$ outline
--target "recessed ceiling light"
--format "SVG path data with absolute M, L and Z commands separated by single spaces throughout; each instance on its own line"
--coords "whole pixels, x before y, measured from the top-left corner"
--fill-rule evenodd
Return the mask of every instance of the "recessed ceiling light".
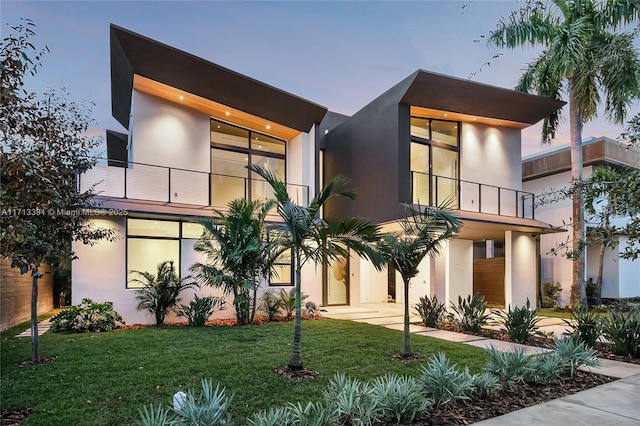
M 220 128 L 220 125 L 218 125 L 217 128 Z
M 268 125 L 267 124 L 266 129 L 270 129 L 270 125 Z
M 178 98 L 181 100 L 185 99 L 184 98 L 182 95 Z
M 230 115 L 230 112 L 226 111 L 228 112 L 225 112 L 225 115 L 228 116 Z
M 476 121 L 476 118 L 474 116 L 473 121 Z
M 445 117 L 449 116 L 445 113 L 444 116 Z

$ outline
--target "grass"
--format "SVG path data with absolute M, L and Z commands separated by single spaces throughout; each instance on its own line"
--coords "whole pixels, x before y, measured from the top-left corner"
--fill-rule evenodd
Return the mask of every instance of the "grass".
M 30 328 L 30 320 L 28 320 L 5 330 L 0 333 L 0 339 L 3 341 L 8 338 L 13 337 Z M 38 315 L 37 320 L 39 322 L 43 321 L 48 318 L 53 316 L 62 310 L 57 308 Z
M 558 318 L 563 318 L 570 319 L 573 317 L 572 316 L 571 312 L 557 311 L 556 311 L 552 308 L 538 308 L 538 310 L 537 315 L 540 316 Z
M 25 406 L 35 407 L 24 425 L 130 425 L 138 418 L 138 408 L 148 404 L 168 404 L 176 391 L 191 388 L 199 389 L 201 378 L 211 378 L 227 388 L 228 393 L 233 394 L 232 415 L 240 425 L 255 411 L 288 402 L 318 400 L 322 398 L 322 390 L 336 372 L 366 380 L 389 373 L 417 375 L 419 366 L 435 353 L 444 352 L 456 363 L 478 373 L 483 368 L 488 358 L 483 350 L 471 346 L 420 336 L 412 336 L 412 348 L 423 357 L 421 361 L 402 363 L 390 357 L 402 348 L 402 332 L 352 321 L 328 320 L 303 322 L 303 355 L 306 367 L 321 373 L 321 379 L 290 381 L 274 373 L 274 369 L 287 364 L 293 323 L 273 323 L 259 326 L 194 328 L 172 327 L 151 328 L 104 333 L 66 334 L 45 333 L 41 338 L 41 355 L 57 357 L 53 363 L 20 367 L 19 363 L 29 357 L 29 338 L 7 338 L 2 340 L 1 363 L 0 406 L 2 410 Z

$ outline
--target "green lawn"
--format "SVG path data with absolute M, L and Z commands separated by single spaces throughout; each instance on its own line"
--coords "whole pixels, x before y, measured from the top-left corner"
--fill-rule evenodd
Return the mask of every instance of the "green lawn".
M 446 352 L 453 362 L 468 366 L 473 373 L 482 369 L 487 359 L 483 350 L 474 347 L 420 336 L 412 336 L 413 349 L 424 357 L 421 361 L 401 363 L 390 357 L 402 348 L 402 332 L 360 323 L 328 319 L 303 322 L 303 354 L 305 366 L 321 373 L 320 379 L 290 382 L 272 371 L 287 364 L 293 323 L 275 323 L 258 326 L 207 328 L 152 328 L 104 333 L 78 334 L 56 334 L 49 332 L 40 337 L 42 356 L 56 356 L 55 363 L 20 367 L 19 363 L 30 356 L 29 338 L 3 338 L 1 350 L 1 410 L 24 406 L 34 406 L 34 412 L 27 420 L 26 425 L 128 425 L 138 418 L 138 408 L 146 404 L 168 404 L 176 391 L 200 386 L 200 379 L 204 377 L 220 383 L 234 396 L 231 413 L 239 424 L 243 424 L 245 418 L 255 411 L 290 401 L 319 400 L 322 396 L 322 389 L 336 372 L 343 372 L 353 377 L 368 379 L 388 373 L 418 375 L 418 366 L 433 353 Z

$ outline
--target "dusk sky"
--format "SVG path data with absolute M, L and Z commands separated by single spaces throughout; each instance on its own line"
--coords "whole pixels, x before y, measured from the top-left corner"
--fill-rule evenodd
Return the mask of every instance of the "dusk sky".
M 519 5 L 516 1 L 496 1 L 330 2 L 260 1 L 256 2 L 188 1 L 1 1 L 0 8 L 3 38 L 8 32 L 7 24 L 16 25 L 21 17 L 33 19 L 37 26 L 34 44 L 51 49 L 38 75 L 28 80 L 27 89 L 38 92 L 51 88 L 65 87 L 76 101 L 90 100 L 96 104 L 94 115 L 99 129 L 123 130 L 110 114 L 109 24 L 113 23 L 206 59 L 344 114 L 352 114 L 418 68 L 508 88 L 514 87 L 525 64 L 539 54 L 537 49 L 505 51 L 501 57 L 492 59 L 498 51 L 487 47 L 481 36 L 494 28 L 497 21 Z M 606 136 L 616 139 L 623 127 L 610 124 L 603 117 L 584 126 L 583 136 Z M 550 148 L 540 146 L 540 124 L 523 131 L 523 155 Z M 567 115 L 553 145 L 568 143 L 569 133 Z M 632 114 L 640 111 L 640 103 L 633 106 Z

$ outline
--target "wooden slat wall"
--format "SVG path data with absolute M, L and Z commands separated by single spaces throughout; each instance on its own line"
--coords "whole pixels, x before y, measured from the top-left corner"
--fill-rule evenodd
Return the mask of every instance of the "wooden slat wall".
M 473 269 L 474 293 L 481 293 L 489 304 L 497 304 L 504 305 L 505 301 L 504 281 L 505 273 L 505 257 L 496 258 L 474 259 Z
M 8 328 L 30 319 L 30 311 L 32 279 L 30 273 L 20 274 L 19 268 L 11 268 L 11 264 L 9 260 L 0 258 L 0 330 L 4 330 Z M 40 278 L 38 284 L 38 314 L 43 313 L 53 309 L 53 268 L 47 265 L 42 265 L 39 271 L 45 275 Z

